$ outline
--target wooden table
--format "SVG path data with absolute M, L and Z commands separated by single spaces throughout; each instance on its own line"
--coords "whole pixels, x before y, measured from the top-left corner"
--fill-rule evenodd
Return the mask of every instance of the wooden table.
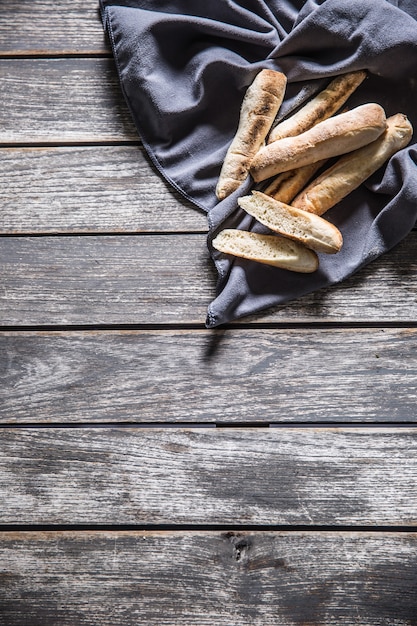
M 353 624 L 399 626 L 417 624 L 417 433 L 416 429 L 417 265 L 415 230 L 397 248 L 343 284 L 211 332 L 204 328 L 206 307 L 214 295 L 216 275 L 206 247 L 207 218 L 168 187 L 148 161 L 124 103 L 108 43 L 103 35 L 96 0 L 2 0 L 0 7 L 0 187 L 1 209 L 0 281 L 0 517 L 0 626 L 166 625 L 209 626 Z

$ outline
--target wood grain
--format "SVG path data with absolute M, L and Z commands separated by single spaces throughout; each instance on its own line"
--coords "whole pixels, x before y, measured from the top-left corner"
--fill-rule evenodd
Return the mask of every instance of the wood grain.
M 325 422 L 416 422 L 417 367 L 415 355 L 417 351 L 417 329 L 341 329 L 333 328 L 313 329 L 297 328 L 293 329 L 230 329 L 226 331 L 174 330 L 107 332 L 34 332 L 0 333 L 0 424 L 43 423 L 153 422 L 236 423 Z
M 2 239 L 0 249 L 0 274 L 2 278 L 2 289 L 0 293 L 0 325 L 95 324 L 161 324 L 196 323 L 204 325 L 207 306 L 215 294 L 216 274 L 207 250 L 205 234 L 174 235 L 36 237 L 6 237 Z M 317 292 L 281 307 L 277 307 L 255 318 L 256 322 L 323 321 L 349 322 L 415 322 L 417 311 L 415 293 L 417 286 L 417 261 L 415 255 L 417 233 L 413 232 L 395 249 L 338 286 Z
M 0 466 L 0 524 L 234 524 L 410 526 L 417 523 L 417 430 L 409 426 L 395 430 L 388 428 L 306 429 L 298 428 L 260 429 L 176 428 L 2 428 L 1 433 Z
M 205 322 L 204 299 L 213 291 L 214 273 L 209 262 L 204 235 L 164 236 L 148 236 L 7 238 L 2 243 L 3 262 L 1 266 L 3 291 L 0 306 L 2 323 L 22 323 L 24 318 L 28 324 L 67 324 L 82 322 L 96 324 L 114 322 L 152 323 L 157 320 L 175 323 L 185 318 Z
M 2 206 L 2 218 L 0 228 L 1 234 L 102 232 L 185 231 L 207 230 L 207 216 L 170 187 L 156 171 L 141 147 L 133 146 L 108 146 L 52 148 L 20 148 L 0 149 L 0 202 Z
M 415 534 L 372 533 L 238 533 L 234 532 L 216 533 L 53 532 L 49 533 L 0 533 L 0 552 L 2 590 L 0 597 L 0 625 L 19 626 L 30 622 L 31 626 L 67 626 L 97 624 L 104 626 L 173 626 L 238 626 L 249 624 L 256 626 L 320 625 L 414 626 L 417 609 L 416 592 L 417 559 Z
M 109 48 L 105 38 L 98 11 L 98 2 L 87 2 L 80 0 L 53 2 L 46 0 L 32 0 L 28 2 L 24 0 L 2 0 L 0 4 L 0 55 L 35 54 L 39 56 L 58 53 L 63 54 L 67 53 L 102 54 L 108 52 Z
M 11 144 L 50 143 L 60 145 L 68 143 L 91 142 L 138 141 L 139 137 L 134 127 L 132 119 L 122 95 L 113 59 L 71 58 L 37 59 L 0 59 L 0 94 L 2 105 L 0 109 L 0 143 Z

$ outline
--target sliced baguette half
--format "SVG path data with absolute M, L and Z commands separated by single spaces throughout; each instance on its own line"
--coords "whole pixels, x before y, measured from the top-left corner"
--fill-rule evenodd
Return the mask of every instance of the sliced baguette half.
M 298 242 L 275 235 L 268 235 L 233 229 L 223 229 L 212 242 L 213 247 L 218 251 L 238 257 L 299 273 L 311 273 L 317 270 L 319 262 L 317 256 L 314 252 Z
M 312 213 L 296 208 L 274 199 L 258 191 L 253 191 L 251 196 L 244 196 L 238 199 L 239 206 L 265 226 L 285 237 L 289 238 L 305 245 L 313 250 L 330 254 L 336 253 L 341 249 L 343 242 L 342 234 L 335 226 L 328 221 Z

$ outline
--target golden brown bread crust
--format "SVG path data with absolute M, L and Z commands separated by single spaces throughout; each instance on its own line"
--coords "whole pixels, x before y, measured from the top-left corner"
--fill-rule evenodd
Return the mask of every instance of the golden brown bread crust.
M 287 79 L 283 73 L 272 70 L 265 69 L 260 71 L 248 89 L 243 100 L 237 132 L 227 152 L 220 174 L 216 189 L 217 199 L 222 200 L 236 190 L 246 178 L 253 158 L 265 140 L 284 97 Z
M 379 104 L 369 103 L 357 107 L 348 112 L 342 113 L 321 122 L 309 130 L 295 137 L 281 139 L 270 144 L 259 150 L 252 162 L 250 172 L 256 182 L 261 181 L 280 173 L 352 151 L 373 141 L 384 132 L 386 125 L 386 119 L 384 110 Z
M 303 244 L 313 250 L 332 254 L 338 252 L 342 246 L 343 240 L 341 233 L 334 225 L 320 217 L 285 204 L 257 191 L 253 191 L 251 196 L 245 196 L 238 199 L 239 206 L 264 225 L 283 236 Z
M 313 163 L 297 169 L 280 173 L 273 179 L 263 191 L 267 195 L 286 204 L 291 204 L 293 199 L 304 189 L 306 185 L 320 168 L 321 168 L 327 160 L 323 160 L 316 163 Z
M 364 80 L 366 76 L 366 72 L 362 70 L 350 72 L 335 78 L 331 81 L 329 86 L 308 102 L 296 113 L 287 119 L 277 125 L 272 129 L 268 138 L 268 143 L 278 140 L 285 137 L 295 136 L 311 128 L 318 123 L 330 117 L 340 109 L 350 96 Z
M 311 273 L 318 269 L 318 258 L 316 253 L 297 242 L 275 235 L 260 234 L 241 230 L 225 229 L 219 233 L 213 241 L 213 247 L 224 253 L 295 272 L 302 273 Z
M 325 171 L 294 198 L 292 205 L 320 216 L 323 214 L 354 190 L 378 169 L 394 154 L 408 144 L 412 137 L 413 129 L 411 124 L 405 115 L 397 114 L 388 118 L 386 131 L 374 142 L 342 157 L 331 167 Z

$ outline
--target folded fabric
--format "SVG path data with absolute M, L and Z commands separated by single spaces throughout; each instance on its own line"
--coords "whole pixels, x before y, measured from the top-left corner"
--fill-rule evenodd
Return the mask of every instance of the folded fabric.
M 284 117 L 325 86 L 335 76 L 352 70 L 367 69 L 368 77 L 348 102 L 351 107 L 367 102 L 379 102 L 388 114 L 405 113 L 417 130 L 417 4 L 412 0 L 218 0 L 101 0 L 103 20 L 110 38 L 122 89 L 144 146 L 161 174 L 180 192 L 208 215 L 208 246 L 219 275 L 216 298 L 208 306 L 207 327 L 214 327 L 289 301 L 316 290 L 338 283 L 394 246 L 410 232 L 417 218 L 417 152 L 415 139 L 354 192 L 327 213 L 326 217 L 341 230 L 345 243 L 337 255 L 320 255 L 320 269 L 313 274 L 304 275 L 223 255 L 212 248 L 211 241 L 222 228 L 236 228 L 261 232 L 266 230 L 237 206 L 237 198 L 250 192 L 254 182 L 249 177 L 236 192 L 221 202 L 216 200 L 215 189 L 223 159 L 236 130 L 242 100 L 247 88 L 261 69 L 266 68 L 284 72 L 288 80 L 285 98 L 278 117 Z

